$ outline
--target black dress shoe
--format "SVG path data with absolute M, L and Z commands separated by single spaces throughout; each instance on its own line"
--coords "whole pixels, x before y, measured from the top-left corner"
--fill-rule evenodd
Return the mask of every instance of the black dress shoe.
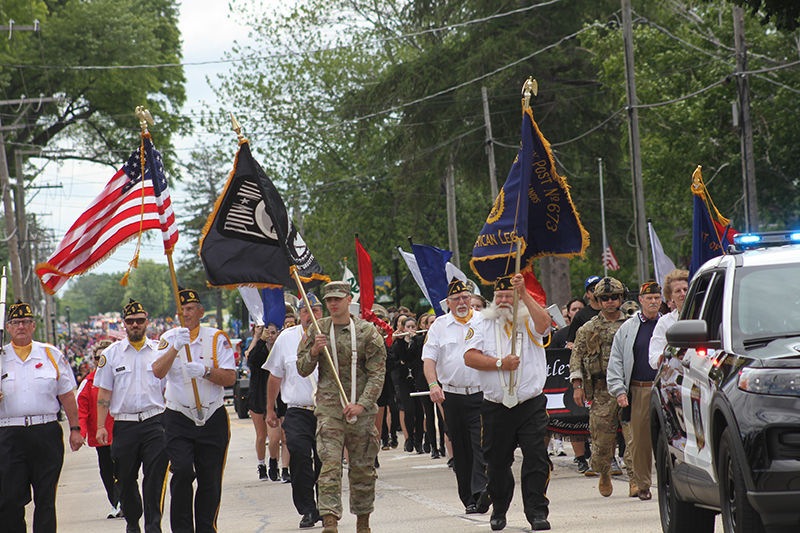
M 438 450 L 434 448 L 432 452 L 431 453 L 431 458 L 434 459 L 439 459 L 440 457 L 439 451 Z
M 309 528 L 314 527 L 317 520 L 315 518 L 314 513 L 307 513 L 303 515 L 303 516 L 299 524 L 299 528 Z
M 536 531 L 543 530 L 550 530 L 551 528 L 549 521 L 544 517 L 535 517 L 531 522 L 531 526 L 532 530 Z
M 476 506 L 476 512 L 479 514 L 485 514 L 489 509 L 491 505 L 491 499 L 487 490 L 482 491 L 477 499 L 475 506 Z
M 465 509 L 465 513 L 468 514 L 478 514 L 478 512 L 477 508 L 475 504 L 469 504 Z
M 412 447 L 414 446 L 413 439 L 410 438 L 405 440 L 404 450 L 407 452 L 412 452 L 414 448 Z
M 505 514 L 495 514 L 493 513 L 490 519 L 490 526 L 493 531 L 498 531 L 503 529 L 506 525 L 506 518 Z

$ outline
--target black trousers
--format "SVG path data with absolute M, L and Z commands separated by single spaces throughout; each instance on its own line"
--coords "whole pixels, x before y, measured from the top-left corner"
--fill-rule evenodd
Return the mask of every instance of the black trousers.
M 119 476 L 116 470 L 115 464 L 111 457 L 111 445 L 97 446 L 96 450 L 98 458 L 99 472 L 107 494 L 107 497 L 112 507 L 116 507 L 120 501 L 120 487 L 116 480 Z
M 124 515 L 127 523 L 137 528 L 144 509 L 146 533 L 160 533 L 163 508 L 164 483 L 167 475 L 168 461 L 164 445 L 164 430 L 162 424 L 162 413 L 141 422 L 135 421 L 115 421 L 111 453 L 111 457 L 116 464 L 121 491 L 120 498 Z M 143 474 L 142 496 L 139 491 L 138 473 L 141 466 Z
M 33 499 L 35 507 L 33 517 L 33 533 L 55 533 L 57 528 L 56 521 L 56 491 L 64 456 L 63 432 L 59 423 L 55 421 L 45 424 L 26 426 L 0 427 L 0 490 L 0 526 L 6 533 L 26 533 L 25 507 L 31 500 L 31 487 L 33 487 Z
M 453 449 L 454 469 L 457 480 L 459 497 L 465 507 L 475 503 L 477 498 L 487 485 L 486 463 L 481 446 L 481 408 L 483 400 L 483 394 L 479 392 L 471 395 L 463 395 L 445 392 L 445 400 L 443 406 L 448 433 Z
M 398 377 L 397 390 L 404 412 L 404 420 L 409 439 L 413 442 L 415 446 L 421 445 L 423 441 L 424 423 L 424 413 L 420 397 L 411 397 L 410 393 L 416 391 L 413 380 L 407 378 L 407 370 L 403 366 L 401 373 Z M 406 375 L 401 375 L 404 371 Z
M 514 490 L 514 480 L 511 468 L 514 461 L 514 451 L 519 445 L 523 454 L 521 481 L 524 511 L 529 522 L 538 517 L 548 517 L 548 502 L 546 491 L 549 481 L 550 471 L 544 439 L 548 422 L 545 394 L 541 394 L 510 409 L 501 404 L 484 400 L 481 409 L 481 416 L 483 423 L 483 450 L 489 478 L 488 487 L 493 504 L 493 513 L 505 514 L 510 506 Z
M 290 457 L 289 469 L 290 468 L 293 502 L 299 514 L 303 515 L 317 510 L 315 491 L 317 480 L 321 466 L 321 462 L 317 455 L 315 438 L 317 421 L 313 411 L 289 407 L 281 425 L 286 435 L 286 442 Z
M 162 414 L 167 455 L 171 464 L 170 469 L 173 475 L 170 483 L 171 499 L 170 520 L 172 533 L 215 533 L 222 491 L 222 478 L 230 435 L 229 419 L 225 407 L 221 405 L 203 426 L 196 426 L 194 422 L 180 412 L 168 409 Z M 193 489 L 192 482 L 197 479 L 197 490 L 193 501 Z M 194 508 L 194 521 L 191 515 Z

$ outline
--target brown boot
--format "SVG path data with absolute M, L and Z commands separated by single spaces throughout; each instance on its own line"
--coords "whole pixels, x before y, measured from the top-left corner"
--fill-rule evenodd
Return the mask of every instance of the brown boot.
M 323 524 L 324 528 L 321 533 L 338 533 L 338 521 L 336 517 L 332 515 L 325 515 L 321 518 L 323 518 Z
M 357 526 L 356 533 L 372 533 L 369 525 L 369 520 L 370 514 L 366 514 L 364 515 L 357 515 Z
M 601 495 L 605 497 L 609 497 L 613 491 L 613 486 L 611 481 L 611 477 L 610 473 L 601 473 L 599 479 L 598 488 Z
M 639 496 L 639 490 L 634 480 L 630 479 L 632 480 L 629 480 L 629 497 L 635 497 Z

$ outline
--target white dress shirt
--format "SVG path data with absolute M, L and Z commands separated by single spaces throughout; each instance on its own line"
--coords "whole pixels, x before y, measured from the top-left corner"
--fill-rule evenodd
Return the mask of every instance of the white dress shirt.
M 200 331 L 197 337 L 189 345 L 192 362 L 201 362 L 204 366 L 224 369 L 235 369 L 235 360 L 233 348 L 226 334 L 214 328 L 206 327 L 200 327 Z M 181 358 L 179 352 L 166 376 L 167 382 L 165 396 L 166 400 L 185 407 L 195 407 L 195 399 L 187 397 Z M 224 399 L 224 387 L 205 379 L 195 379 L 201 404 L 205 408 Z M 158 347 L 159 357 L 165 353 L 174 344 L 175 329 L 165 332 L 161 337 Z M 204 346 L 203 338 L 209 338 L 208 344 Z
M 109 413 L 116 419 L 120 413 L 136 414 L 165 408 L 164 395 L 166 380 L 155 377 L 152 367 L 153 362 L 158 358 L 158 342 L 147 338 L 139 352 L 130 343 L 127 337 L 107 347 L 102 353 L 94 379 L 94 386 L 112 391 Z
M 33 341 L 30 355 L 23 361 L 17 356 L 11 343 L 3 346 L 2 385 L 3 400 L 0 404 L 0 418 L 18 417 L 57 414 L 61 407 L 57 396 L 67 393 L 76 387 L 76 381 L 72 370 L 62 352 L 50 344 Z
M 459 323 L 451 312 L 437 318 L 429 328 L 422 352 L 422 360 L 428 359 L 433 360 L 436 364 L 437 379 L 443 387 L 472 388 L 479 389 L 481 383 L 478 371 L 467 366 L 464 361 L 464 354 L 466 350 L 466 338 L 470 329 L 478 326 L 484 319 L 482 314 L 472 311 L 472 317 L 464 324 Z
M 517 398 L 520 403 L 541 394 L 546 381 L 547 373 L 546 357 L 543 340 L 550 332 L 549 326 L 542 336 L 536 332 L 535 325 L 529 317 L 524 326 L 521 352 L 517 354 L 520 358 L 520 365 L 515 373 L 515 382 L 520 384 L 517 390 Z M 503 328 L 501 332 L 501 350 L 497 349 L 495 326 L 497 319 L 485 319 L 474 325 L 466 343 L 466 350 L 473 349 L 479 350 L 485 355 L 492 357 L 504 357 L 510 354 L 512 341 Z M 478 371 L 480 379 L 480 384 L 484 394 L 484 399 L 497 403 L 502 403 L 504 395 L 503 386 L 500 380 L 500 372 L 502 372 L 505 383 L 507 387 L 511 376 L 509 371 L 499 371 L 495 369 L 486 371 Z
M 309 377 L 301 377 L 297 370 L 298 348 L 301 341 L 305 339 L 306 334 L 300 324 L 284 330 L 278 337 L 267 360 L 262 367 L 276 377 L 281 379 L 281 398 L 288 407 L 313 407 L 315 391 L 311 379 L 318 380 L 318 371 L 316 367 Z

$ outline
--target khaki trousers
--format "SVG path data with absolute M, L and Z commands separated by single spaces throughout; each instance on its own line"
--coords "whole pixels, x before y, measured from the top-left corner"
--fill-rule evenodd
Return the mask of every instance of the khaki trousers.
M 652 461 L 652 446 L 650 429 L 649 404 L 651 387 L 631 385 L 630 390 L 631 420 L 629 424 L 632 437 L 632 453 L 634 480 L 639 490 L 647 490 L 651 487 Z

